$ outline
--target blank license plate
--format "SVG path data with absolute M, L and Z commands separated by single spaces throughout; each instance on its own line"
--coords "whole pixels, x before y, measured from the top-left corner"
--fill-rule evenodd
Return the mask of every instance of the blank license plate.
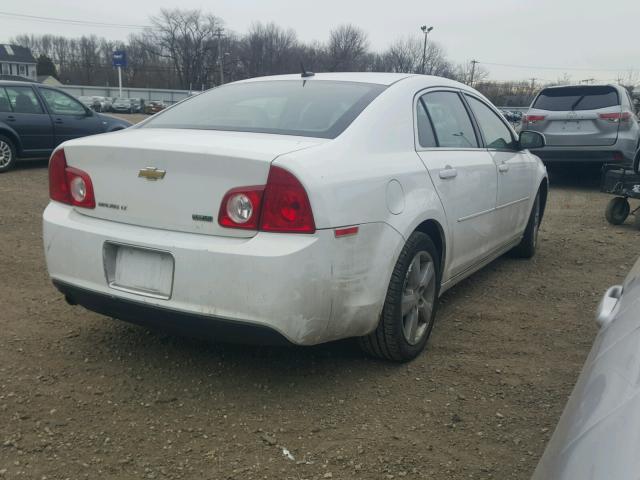
M 145 249 L 119 245 L 115 246 L 115 263 L 110 280 L 110 285 L 114 288 L 150 296 L 165 298 L 171 298 L 174 268 L 174 258 L 168 253 Z

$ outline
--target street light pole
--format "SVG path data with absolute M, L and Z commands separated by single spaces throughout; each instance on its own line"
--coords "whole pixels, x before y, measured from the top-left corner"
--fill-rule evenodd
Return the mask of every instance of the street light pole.
M 428 27 L 424 25 L 420 27 L 424 34 L 424 40 L 423 53 L 422 62 L 421 73 L 425 75 L 426 63 L 426 56 L 427 40 L 429 32 L 433 30 L 433 26 Z

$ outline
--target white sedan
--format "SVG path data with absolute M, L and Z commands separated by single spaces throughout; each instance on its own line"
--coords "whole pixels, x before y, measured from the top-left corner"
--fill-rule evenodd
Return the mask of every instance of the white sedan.
M 408 361 L 422 352 L 433 327 L 439 294 L 510 249 L 527 258 L 534 254 L 538 229 L 547 198 L 548 182 L 543 163 L 527 149 L 545 145 L 543 135 L 533 132 L 516 133 L 487 99 L 468 86 L 444 78 L 405 74 L 359 73 L 311 74 L 257 78 L 229 84 L 188 99 L 125 131 L 65 142 L 50 159 L 50 203 L 44 213 L 44 242 L 49 275 L 69 302 L 119 319 L 225 340 L 311 345 L 348 337 L 358 337 L 363 348 L 373 355 L 396 361 Z

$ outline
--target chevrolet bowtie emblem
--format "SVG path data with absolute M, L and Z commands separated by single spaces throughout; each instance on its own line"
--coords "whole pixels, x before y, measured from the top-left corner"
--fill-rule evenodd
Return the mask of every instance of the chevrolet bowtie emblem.
M 160 180 L 164 178 L 166 174 L 166 170 L 161 170 L 154 167 L 147 167 L 139 170 L 138 177 L 144 178 L 151 181 L 155 181 Z

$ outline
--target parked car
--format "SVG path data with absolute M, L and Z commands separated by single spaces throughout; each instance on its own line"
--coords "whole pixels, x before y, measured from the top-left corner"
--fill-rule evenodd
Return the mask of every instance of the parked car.
M 640 457 L 638 453 L 638 433 L 640 429 L 640 385 L 638 381 L 640 368 L 640 260 L 638 260 L 622 284 L 610 287 L 603 296 L 597 311 L 596 320 L 600 328 L 590 353 L 553 435 L 533 475 L 533 480 L 572 480 L 576 479 L 613 480 L 635 478 L 640 470 Z
M 145 113 L 148 114 L 154 114 L 165 109 L 167 107 L 166 106 L 163 102 L 159 101 L 153 101 L 149 102 L 145 107 Z
M 49 275 L 68 301 L 116 318 L 225 339 L 310 345 L 355 336 L 367 353 L 395 361 L 408 361 L 422 352 L 433 327 L 439 294 L 509 250 L 522 257 L 533 257 L 549 187 L 544 165 L 526 148 L 544 146 L 544 136 L 535 132 L 516 133 L 486 98 L 468 86 L 443 78 L 417 75 L 365 73 L 287 75 L 246 80 L 216 88 L 184 101 L 121 133 L 67 142 L 52 155 L 50 163 L 50 203 L 44 212 L 44 241 Z
M 127 128 L 131 123 L 94 112 L 75 98 L 60 90 L 45 85 L 28 82 L 0 81 L 0 172 L 5 172 L 13 167 L 18 158 L 41 157 L 50 155 L 54 148 L 63 142 L 75 138 Z
M 85 107 L 95 111 L 98 111 L 100 107 L 100 103 L 94 98 L 96 97 L 88 96 L 81 96 L 77 98 Z
M 139 98 L 132 98 L 130 99 L 131 103 L 132 113 L 144 113 L 145 111 L 145 102 L 143 99 Z
M 118 113 L 133 113 L 132 101 L 128 98 L 118 98 L 113 101 L 112 106 L 112 111 Z
M 633 110 L 633 103 L 626 89 L 618 85 L 577 85 L 545 88 L 537 95 L 523 120 L 523 129 L 544 133 L 548 145 L 536 152 L 545 162 L 572 161 L 582 161 L 630 163 L 640 143 L 640 129 L 637 118 Z
M 92 98 L 94 102 L 95 110 L 99 112 L 110 112 L 112 107 L 111 100 L 106 97 L 98 96 L 93 96 Z

